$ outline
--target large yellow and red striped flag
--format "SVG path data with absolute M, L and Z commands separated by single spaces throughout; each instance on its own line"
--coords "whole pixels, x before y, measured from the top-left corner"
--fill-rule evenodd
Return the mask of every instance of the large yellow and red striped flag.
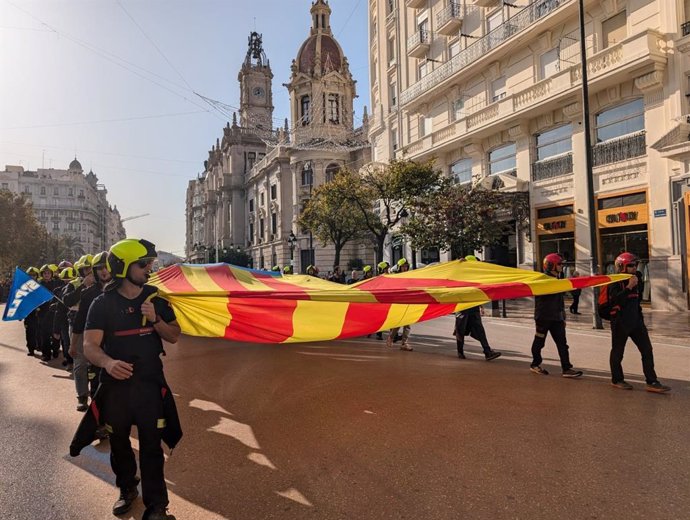
M 159 295 L 171 303 L 183 332 L 187 335 L 224 338 L 235 341 L 269 343 L 286 343 L 329 340 L 360 336 L 378 331 L 429 320 L 494 300 L 510 299 L 569 291 L 574 289 L 602 285 L 625 279 L 630 275 L 594 276 L 560 280 L 537 272 L 498 266 L 483 262 L 453 261 L 407 272 L 380 276 L 347 286 L 304 275 L 285 275 L 222 264 L 195 265 L 181 264 L 168 267 L 152 275 L 150 283 L 158 287 Z

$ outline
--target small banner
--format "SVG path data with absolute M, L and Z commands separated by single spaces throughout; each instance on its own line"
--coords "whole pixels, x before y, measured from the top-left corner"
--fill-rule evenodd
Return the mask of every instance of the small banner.
M 19 268 L 16 267 L 6 306 L 3 315 L 3 321 L 21 320 L 25 318 L 35 309 L 44 303 L 51 300 L 54 296 L 52 292 L 40 284 Z

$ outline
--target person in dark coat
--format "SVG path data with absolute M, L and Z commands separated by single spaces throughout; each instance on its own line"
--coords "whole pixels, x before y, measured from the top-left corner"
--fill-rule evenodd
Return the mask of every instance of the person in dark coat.
M 91 363 L 102 368 L 100 385 L 93 407 L 98 408 L 98 421 L 108 428 L 111 451 L 111 465 L 121 494 L 113 506 L 113 515 L 121 515 L 129 511 L 138 494 L 137 465 L 129 438 L 132 426 L 137 426 L 142 490 L 145 509 L 143 520 L 175 520 L 167 511 L 168 495 L 164 475 L 164 458 L 161 443 L 169 419 L 176 419 L 176 414 L 170 415 L 170 402 L 172 394 L 165 380 L 160 355 L 164 353 L 162 339 L 174 344 L 181 333 L 173 309 L 166 301 L 158 297 L 156 288 L 146 284 L 156 256 L 155 245 L 142 239 L 125 239 L 112 246 L 108 254 L 107 265 L 113 279 L 102 294 L 95 298 L 88 311 L 84 335 L 84 354 Z M 182 434 L 180 429 L 173 438 L 168 437 L 174 447 Z M 92 431 L 92 424 L 83 424 L 84 431 Z M 78 431 L 80 439 L 88 433 Z M 93 414 L 86 414 L 85 421 Z
M 636 256 L 625 251 L 616 258 L 615 263 L 617 272 L 633 275 L 628 281 L 610 284 L 607 289 L 610 306 L 612 345 L 610 356 L 610 363 L 613 386 L 620 389 L 630 390 L 634 387 L 625 381 L 622 366 L 624 351 L 628 338 L 632 339 L 640 352 L 647 391 L 658 393 L 668 393 L 671 388 L 659 382 L 654 368 L 653 348 L 644 320 L 641 304 L 641 298 L 643 291 L 642 274 L 637 270 L 638 260 Z
M 545 345 L 547 334 L 551 334 L 557 348 L 562 368 L 562 376 L 568 378 L 576 378 L 582 376 L 583 372 L 579 370 L 574 370 L 569 358 L 569 349 L 566 337 L 565 310 L 564 298 L 562 293 L 535 296 L 535 312 L 534 316 L 536 329 L 534 340 L 531 349 L 533 359 L 529 370 L 540 375 L 548 375 L 548 371 L 541 367 L 542 361 L 541 352 Z M 544 273 L 555 278 L 562 278 L 563 260 L 560 255 L 553 253 L 546 256 L 543 261 L 543 267 Z

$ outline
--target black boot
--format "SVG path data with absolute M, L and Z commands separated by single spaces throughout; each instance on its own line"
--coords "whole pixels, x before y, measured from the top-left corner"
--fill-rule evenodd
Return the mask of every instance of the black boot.
M 138 490 L 136 486 L 125 489 L 121 489 L 119 499 L 113 504 L 112 514 L 118 516 L 124 514 L 130 510 L 134 501 L 138 496 Z
M 485 357 L 486 361 L 490 361 L 499 357 L 502 355 L 501 352 L 491 350 L 485 353 Z
M 461 359 L 466 359 L 466 357 L 463 350 L 458 350 L 458 357 Z
M 167 508 L 152 508 L 151 510 L 147 509 L 142 516 L 142 520 L 176 520 L 175 516 L 167 512 Z

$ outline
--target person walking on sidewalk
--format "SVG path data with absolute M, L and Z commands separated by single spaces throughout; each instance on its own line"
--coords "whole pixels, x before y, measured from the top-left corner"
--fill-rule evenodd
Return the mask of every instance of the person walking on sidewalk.
M 579 306 L 579 302 L 582 290 L 583 289 L 574 289 L 571 293 L 573 300 L 572 304 L 570 305 L 569 309 L 571 313 L 577 315 L 582 314 L 578 310 Z M 573 271 L 571 278 L 576 278 L 580 276 L 580 273 L 577 271 Z
M 658 381 L 654 366 L 653 349 L 644 320 L 641 304 L 641 298 L 643 291 L 642 274 L 637 270 L 638 260 L 636 256 L 628 252 L 624 252 L 615 259 L 616 272 L 633 275 L 627 282 L 621 282 L 610 284 L 607 289 L 610 308 L 612 344 L 610 356 L 610 363 L 613 386 L 620 389 L 630 390 L 634 387 L 625 381 L 622 366 L 622 362 L 625 348 L 628 338 L 632 339 L 640 352 L 647 391 L 658 393 L 667 393 L 672 389 L 662 384 Z
M 545 345 L 547 334 L 551 334 L 552 338 L 556 344 L 562 368 L 562 376 L 566 378 L 576 378 L 582 376 L 583 372 L 579 370 L 574 370 L 569 358 L 569 348 L 567 344 L 566 333 L 565 310 L 563 293 L 535 296 L 535 311 L 534 315 L 536 330 L 534 339 L 531 349 L 533 358 L 530 368 L 532 372 L 541 375 L 548 375 L 548 371 L 541 367 L 542 361 L 541 352 Z M 543 269 L 544 273 L 555 278 L 561 278 L 563 269 L 563 258 L 554 252 L 545 256 L 543 260 Z
M 412 351 L 413 347 L 409 343 L 409 337 L 411 330 L 410 325 L 404 325 L 402 329 L 400 350 L 408 351 Z M 388 337 L 386 341 L 386 346 L 391 348 L 396 340 L 400 327 L 395 327 L 389 331 Z M 409 271 L 409 264 L 405 257 L 399 259 L 396 265 L 398 273 L 406 272 Z
M 454 334 L 456 338 L 458 357 L 461 359 L 466 359 L 464 352 L 464 343 L 466 334 L 480 342 L 487 362 L 502 356 L 501 352 L 491 350 L 481 318 L 481 306 L 476 306 L 462 311 L 455 314 L 455 329 Z M 467 261 L 480 261 L 473 255 L 467 255 L 464 260 Z

